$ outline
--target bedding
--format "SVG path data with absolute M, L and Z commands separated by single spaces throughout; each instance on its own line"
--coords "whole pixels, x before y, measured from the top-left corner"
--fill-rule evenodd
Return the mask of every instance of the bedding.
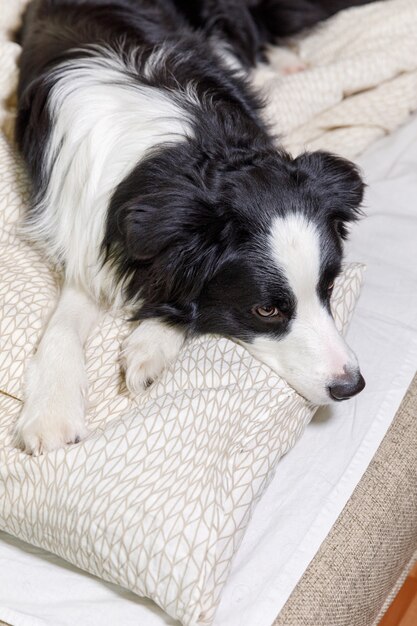
M 296 447 L 293 455 L 289 454 L 281 464 L 279 472 L 280 480 L 274 480 L 267 494 L 282 507 L 271 510 L 271 501 L 264 498 L 266 508 L 258 508 L 248 536 L 244 542 L 222 601 L 217 619 L 217 623 L 224 625 L 239 620 L 239 624 L 270 624 L 312 556 L 340 510 L 341 502 L 352 489 L 352 485 L 364 470 L 391 418 L 394 405 L 399 402 L 404 392 L 405 380 L 409 377 L 413 367 L 413 325 L 405 315 L 404 294 L 401 290 L 399 317 L 401 321 L 399 330 L 404 334 L 394 332 L 387 343 L 390 350 L 393 346 L 394 339 L 398 340 L 398 358 L 392 358 L 388 368 L 382 375 L 380 387 L 371 387 L 371 396 L 364 396 L 370 401 L 369 410 L 369 419 L 375 418 L 378 427 L 367 430 L 369 423 L 363 414 L 364 409 L 354 401 L 346 414 L 344 408 L 338 419 L 323 419 L 323 413 L 312 425 L 313 431 L 316 424 L 320 424 L 320 437 L 313 436 L 313 455 L 305 456 L 306 449 L 302 439 L 300 443 L 300 454 Z M 19 554 L 20 564 L 24 561 L 26 570 L 24 578 L 26 588 L 34 592 L 27 594 L 23 603 L 10 586 L 10 580 L 14 581 L 15 590 L 19 589 L 22 578 L 22 569 L 18 567 L 11 577 L 9 567 L 0 567 L 0 575 L 6 574 L 0 593 L 5 592 L 4 599 L 0 597 L 0 618 L 23 624 L 47 623 L 52 624 L 63 623 L 73 615 L 67 602 L 67 610 L 58 610 L 55 614 L 47 600 L 53 597 L 57 609 L 59 602 L 58 598 L 67 596 L 67 584 L 69 580 L 76 586 L 79 594 L 84 594 L 84 600 L 96 610 L 92 613 L 88 610 L 77 617 L 82 624 L 116 623 L 121 614 L 125 615 L 122 623 L 145 623 L 149 626 L 154 623 L 166 623 L 151 605 L 108 585 L 74 572 L 69 566 L 65 566 L 65 573 L 69 575 L 65 585 L 60 587 L 57 572 L 62 572 L 62 565 L 56 565 L 57 569 L 41 567 L 46 578 L 39 577 L 39 562 L 34 554 L 44 554 L 34 549 L 28 549 L 30 557 L 27 561 L 22 555 L 25 551 L 18 542 L 13 549 L 9 543 L 6 553 Z M 398 267 L 403 268 L 404 289 L 409 291 L 415 277 L 409 270 L 410 252 L 409 238 L 413 233 L 413 221 L 409 219 L 410 215 L 404 203 L 400 202 L 402 219 L 397 231 L 391 222 L 386 233 L 404 234 L 405 242 L 400 257 L 389 258 L 398 273 Z M 369 248 L 369 234 L 374 242 L 379 242 L 372 231 L 368 232 L 368 243 L 360 247 L 361 258 L 379 264 L 381 270 L 387 270 L 388 260 L 379 248 Z M 381 325 L 392 323 L 391 319 L 382 321 L 377 317 L 363 330 L 362 339 L 369 350 L 376 338 L 380 340 Z M 403 145 L 396 155 L 397 161 L 391 159 L 389 169 L 407 168 L 407 158 L 412 159 L 405 149 Z M 402 185 L 399 198 L 398 183 L 390 192 L 397 205 L 403 198 L 405 203 L 407 185 Z M 336 423 L 336 433 L 343 434 L 344 446 L 339 448 L 333 444 L 338 439 L 325 427 Z M 307 484 L 308 488 L 294 509 L 292 515 L 287 516 L 286 504 L 294 504 L 294 497 L 298 498 Z M 347 431 L 348 435 L 352 435 L 352 448 L 346 451 L 346 427 L 341 426 L 343 421 L 353 432 Z M 382 295 L 376 288 L 378 284 L 374 276 L 370 288 L 374 297 Z M 284 498 L 281 490 L 286 486 L 296 484 L 295 494 L 284 491 Z M 331 467 L 331 472 L 326 472 L 326 461 L 330 461 L 338 467 L 339 474 Z M 317 502 L 325 502 L 324 515 L 317 514 Z M 320 464 L 314 454 L 318 439 L 323 443 L 319 446 L 320 456 Z M 295 459 L 294 473 L 290 476 L 286 473 L 291 463 L 290 459 Z M 310 459 L 309 472 L 300 472 L 300 467 L 305 467 L 306 459 Z M 342 488 L 336 488 L 335 475 L 345 478 L 341 482 Z M 377 351 L 371 356 L 382 361 L 384 355 Z M 386 208 L 385 217 L 389 215 L 386 194 L 382 193 Z M 266 520 L 274 532 L 264 533 Z M 306 528 L 313 523 L 314 533 L 306 533 Z M 384 310 L 383 301 L 376 298 L 379 308 Z M 380 172 L 382 182 L 387 178 L 387 172 Z M 330 440 L 332 442 L 330 455 L 326 446 Z M 42 594 L 46 591 L 47 597 L 43 596 L 43 604 L 36 606 L 42 599 Z M 272 551 L 278 556 L 273 561 L 270 557 Z M 362 421 L 352 419 L 360 413 Z M 100 595 L 100 601 L 95 604 L 93 599 Z M 253 557 L 255 553 L 258 560 L 254 566 Z M 52 559 L 54 563 L 60 563 L 48 555 L 47 559 Z M 307 483 L 311 476 L 315 480 L 311 483 Z M 277 579 L 276 572 L 280 572 L 281 578 Z M 368 163 L 369 170 L 365 167 L 366 172 L 373 169 Z M 275 492 L 271 489 L 273 485 L 278 488 Z M 41 580 L 47 584 L 37 585 Z M 273 538 L 273 544 L 266 545 Z M 369 309 L 374 310 L 375 302 Z M 396 380 L 393 391 L 392 381 Z M 374 199 L 374 208 L 378 204 Z M 403 213 L 408 217 L 403 220 Z M 380 402 L 383 395 L 385 402 Z M 101 620 L 96 619 L 100 613 Z M 375 177 L 374 184 L 379 180 Z M 385 222 L 383 229 L 388 227 Z M 75 610 L 81 610 L 79 605 Z
M 86 345 L 86 366 L 89 383 L 88 437 L 80 443 L 33 458 L 13 447 L 13 428 L 22 406 L 24 371 L 58 295 L 59 276 L 43 262 L 42 254 L 18 236 L 18 223 L 29 194 L 22 164 L 3 134 L 0 138 L 0 428 L 0 529 L 52 552 L 87 571 L 151 599 L 184 625 L 211 624 L 231 563 L 255 505 L 273 475 L 279 458 L 293 446 L 316 409 L 269 369 L 250 356 L 242 346 L 220 337 L 203 337 L 187 342 L 178 360 L 149 389 L 136 398 L 130 398 L 120 378 L 119 351 L 130 324 L 105 311 Z M 332 312 L 339 330 L 345 330 L 359 294 L 363 267 L 350 263 L 337 281 L 332 299 Z
M 263 90 L 266 98 L 266 116 L 268 121 L 290 151 L 294 154 L 304 150 L 326 149 L 351 158 L 356 157 L 376 140 L 398 128 L 417 107 L 417 3 L 413 0 L 383 0 L 378 2 L 341 12 L 306 35 L 295 38 L 290 43 L 295 65 L 303 66 L 307 69 L 282 78 L 278 70 L 287 64 L 287 50 L 275 47 L 269 51 L 270 65 L 261 66 L 254 73 L 254 83 Z
M 177 362 L 141 396 L 132 400 L 120 383 L 118 357 L 123 335 L 129 325 L 106 312 L 86 345 L 86 361 L 90 386 L 88 420 L 90 435 L 82 443 L 32 458 L 11 445 L 13 426 L 21 408 L 24 367 L 37 342 L 46 316 L 51 312 L 58 281 L 34 248 L 17 237 L 17 223 L 26 187 L 19 160 L 0 137 L 0 338 L 0 529 L 57 554 L 88 571 L 148 597 L 185 625 L 210 624 L 233 557 L 255 504 L 271 478 L 279 458 L 293 446 L 316 409 L 267 368 L 248 354 L 244 348 L 224 338 L 204 337 L 187 342 Z M 359 294 L 363 267 L 350 263 L 336 282 L 331 306 L 338 329 L 345 330 Z
M 321 410 L 308 426 L 299 442 L 280 462 L 277 473 L 257 506 L 234 563 L 216 615 L 214 626 L 271 626 L 331 529 L 363 475 L 391 424 L 417 368 L 417 270 L 415 242 L 417 238 L 416 202 L 417 190 L 417 117 L 397 132 L 381 141 L 363 155 L 360 162 L 369 184 L 366 201 L 367 218 L 358 226 L 350 244 L 349 257 L 359 258 L 367 264 L 366 280 L 359 304 L 348 334 L 349 340 L 360 355 L 367 381 L 367 388 L 356 400 L 333 407 L 331 411 Z M 84 573 L 50 553 L 24 543 L 4 533 L 0 533 L 0 618 L 16 626 L 72 626 L 78 622 L 86 626 L 111 626 L 116 623 L 133 626 L 139 623 L 147 626 L 178 625 L 151 602 Z M 406 511 L 409 490 L 414 488 L 413 473 L 402 472 L 396 458 L 390 455 L 393 476 L 399 473 L 403 484 L 399 506 Z M 394 584 L 395 573 L 407 565 L 408 549 L 403 535 L 402 560 L 389 575 Z M 382 516 L 389 520 L 392 503 L 381 494 Z M 413 458 L 405 446 L 401 467 L 413 466 Z M 399 534 L 403 519 L 395 519 L 386 532 Z M 379 560 L 379 570 L 376 574 L 388 587 L 383 560 Z M 378 543 L 390 559 L 393 555 L 381 535 Z M 410 538 L 416 531 L 410 515 L 407 533 Z M 400 422 L 400 437 L 412 437 Z M 311 593 L 322 594 L 317 580 Z M 360 564 L 361 550 L 355 552 L 355 558 Z M 350 544 L 349 537 L 343 536 L 343 543 Z M 329 552 L 319 560 L 332 558 Z M 323 602 L 329 602 L 329 595 L 323 595 Z M 392 241 L 400 241 L 401 245 L 392 245 Z

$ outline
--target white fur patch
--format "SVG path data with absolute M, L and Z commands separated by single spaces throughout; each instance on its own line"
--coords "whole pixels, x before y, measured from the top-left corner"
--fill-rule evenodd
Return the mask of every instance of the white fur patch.
M 283 271 L 298 302 L 298 308 L 309 305 L 318 298 L 316 290 L 320 275 L 320 242 L 319 235 L 313 223 L 309 221 L 301 214 L 293 213 L 284 218 L 275 218 L 270 233 L 270 245 L 274 262 Z
M 168 326 L 161 321 L 156 319 L 142 321 L 127 337 L 124 342 L 121 355 L 122 366 L 125 372 L 126 385 L 133 397 L 139 395 L 148 384 L 160 376 L 163 370 L 174 362 L 184 342 L 184 334 L 180 329 Z
M 320 261 L 321 249 L 319 233 L 314 224 L 301 214 L 293 213 L 283 218 L 276 218 L 273 222 L 269 238 L 270 254 L 277 267 L 284 273 L 297 301 L 296 314 L 290 325 L 289 333 L 279 340 L 274 340 L 265 335 L 246 346 L 256 357 L 265 362 L 276 371 L 304 396 L 317 404 L 329 403 L 327 388 L 333 381 L 345 373 L 345 368 L 351 371 L 358 369 L 357 359 L 338 332 L 331 316 L 320 300 L 317 291 L 320 275 Z
M 128 74 L 135 69 L 114 52 L 98 47 L 90 57 L 64 63 L 54 71 L 52 77 L 55 82 L 49 102 L 50 112 L 53 119 L 53 130 L 48 148 L 48 158 L 45 172 L 48 179 L 47 193 L 25 229 L 29 236 L 45 246 L 53 261 L 65 266 L 66 279 L 73 284 L 79 284 L 96 298 L 115 299 L 120 286 L 114 285 L 107 268 L 100 269 L 99 252 L 104 233 L 108 203 L 116 187 L 152 147 L 162 143 L 182 141 L 192 134 L 191 122 L 180 102 L 165 90 L 139 84 Z M 160 52 L 158 62 L 163 58 Z
M 98 308 L 84 293 L 74 288 L 64 287 L 56 309 L 48 323 L 37 350 L 28 367 L 25 383 L 25 402 L 15 430 L 15 441 L 17 446 L 31 454 L 40 454 L 80 440 L 87 434 L 84 417 L 87 380 L 84 363 L 84 344 L 98 315 Z

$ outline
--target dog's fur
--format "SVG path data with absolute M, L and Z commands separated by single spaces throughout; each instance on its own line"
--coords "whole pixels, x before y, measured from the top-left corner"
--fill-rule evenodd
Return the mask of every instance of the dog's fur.
M 346 225 L 358 218 L 364 187 L 357 169 L 349 162 L 324 152 L 306 153 L 294 159 L 278 147 L 259 117 L 260 104 L 242 76 L 242 67 L 250 67 L 260 58 L 267 43 L 311 25 L 345 5 L 364 2 L 289 0 L 205 0 L 193 3 L 175 0 L 34 0 L 24 22 L 16 136 L 33 181 L 34 197 L 24 230 L 64 272 L 65 282 L 61 297 L 28 371 L 26 401 L 16 429 L 18 445 L 35 454 L 79 439 L 85 434 L 84 407 L 86 380 L 83 363 L 83 345 L 102 305 L 124 309 L 134 325 L 121 353 L 128 387 L 135 394 L 175 359 L 186 335 L 216 333 L 239 340 L 313 402 L 323 403 L 352 396 L 364 387 L 355 357 L 335 329 L 328 305 L 333 282 L 340 271 Z

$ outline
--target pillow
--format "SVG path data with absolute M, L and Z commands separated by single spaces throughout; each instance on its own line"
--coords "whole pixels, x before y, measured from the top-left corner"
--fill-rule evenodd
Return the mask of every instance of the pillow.
M 256 361 L 244 348 L 225 338 L 201 337 L 186 345 L 177 363 L 135 401 L 129 397 L 120 378 L 118 360 L 120 344 L 128 325 L 106 313 L 87 345 L 87 362 L 90 385 L 88 419 L 91 435 L 81 443 L 33 458 L 11 447 L 11 430 L 21 408 L 23 372 L 56 298 L 58 278 L 44 263 L 39 252 L 18 239 L 16 225 L 26 197 L 26 185 L 20 161 L 2 135 L 0 138 L 0 529 L 54 553 L 89 572 L 152 599 L 173 617 L 188 626 L 210 624 L 233 559 L 256 503 L 274 474 L 278 461 L 294 444 L 316 410 L 264 364 Z M 345 330 L 360 291 L 363 269 L 362 265 L 349 264 L 335 285 L 332 307 L 338 328 Z

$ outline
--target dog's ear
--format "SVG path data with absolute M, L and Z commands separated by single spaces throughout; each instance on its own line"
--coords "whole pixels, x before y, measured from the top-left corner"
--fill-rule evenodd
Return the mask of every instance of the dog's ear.
M 220 34 L 220 39 L 230 44 L 234 52 L 239 58 L 242 63 L 247 66 L 253 67 L 259 59 L 261 48 L 261 43 L 259 35 L 259 31 L 246 3 L 241 0 L 206 0 L 202 3 L 202 20 L 204 23 L 204 28 L 210 35 L 219 36 Z
M 358 220 L 362 213 L 360 206 L 363 200 L 365 185 L 358 168 L 351 162 L 341 157 L 326 152 L 318 151 L 310 153 L 304 153 L 295 159 L 297 182 L 305 186 L 308 192 L 319 200 L 319 209 L 326 212 L 326 215 L 338 225 L 338 230 L 343 238 L 347 233 L 345 223 Z
M 134 203 L 126 210 L 123 226 L 125 249 L 130 260 L 146 267 L 149 292 L 145 298 L 153 305 L 168 302 L 187 303 L 196 298 L 203 284 L 213 275 L 225 252 L 220 233 L 224 227 L 223 222 L 207 207 L 201 206 L 195 212 L 191 207 L 177 206 L 174 198 L 172 206 L 165 205 L 159 208 L 148 204 Z

